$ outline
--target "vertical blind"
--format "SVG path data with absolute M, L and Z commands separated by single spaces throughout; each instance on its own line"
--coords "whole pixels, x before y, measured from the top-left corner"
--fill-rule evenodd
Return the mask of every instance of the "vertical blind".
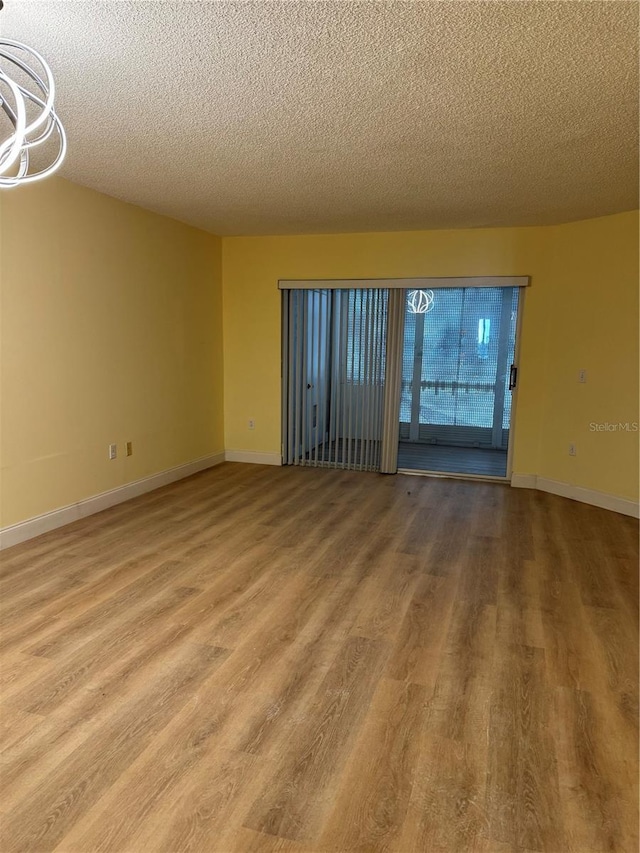
M 366 289 L 285 289 L 283 296 L 283 326 L 285 330 L 283 358 L 283 462 L 289 464 L 380 471 L 382 428 L 385 393 L 385 350 L 389 293 L 384 288 Z

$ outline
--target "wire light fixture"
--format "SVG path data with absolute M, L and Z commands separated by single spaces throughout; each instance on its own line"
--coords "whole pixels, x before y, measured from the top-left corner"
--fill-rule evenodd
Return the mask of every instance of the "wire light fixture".
M 417 314 L 425 314 L 434 308 L 434 295 L 433 290 L 413 290 L 408 293 L 407 303 L 410 313 Z
M 14 129 L 7 137 L 0 136 L 0 188 L 7 188 L 42 179 L 52 174 L 61 164 L 66 154 L 67 144 L 65 131 L 54 109 L 55 87 L 52 72 L 45 60 L 37 51 L 18 41 L 0 37 L 0 106 Z M 58 144 L 57 154 L 51 164 L 34 170 L 32 153 L 35 148 L 56 137 Z M 0 0 L 0 11 L 4 3 Z

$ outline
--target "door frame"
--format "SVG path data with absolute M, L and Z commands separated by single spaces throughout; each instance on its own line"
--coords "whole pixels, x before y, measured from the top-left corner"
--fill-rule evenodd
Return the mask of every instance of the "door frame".
M 316 279 L 278 279 L 277 288 L 282 291 L 312 289 L 370 289 L 374 288 L 405 291 L 424 288 L 428 289 L 466 287 L 496 287 L 507 286 L 519 288 L 518 313 L 514 346 L 514 363 L 519 369 L 521 332 L 526 302 L 526 292 L 531 283 L 530 275 L 511 275 L 446 277 L 388 278 Z M 283 461 L 286 452 L 285 441 L 287 422 L 284 406 L 287 399 L 288 383 L 287 369 L 288 341 L 285 334 L 288 324 L 288 313 L 285 308 L 286 299 L 283 299 L 281 316 L 282 328 L 281 332 L 282 350 L 281 374 L 282 380 L 282 438 L 281 442 Z M 433 476 L 456 476 L 467 479 L 489 479 L 507 483 L 511 479 L 515 420 L 517 409 L 517 399 L 520 381 L 518 377 L 516 387 L 512 393 L 511 417 L 507 452 L 507 468 L 505 477 L 480 477 L 472 475 L 456 475 L 433 472 Z M 406 473 L 427 474 L 431 472 L 408 472 Z M 398 419 L 399 417 L 399 390 L 398 392 Z
M 515 425 L 515 421 L 517 409 L 518 394 L 520 386 L 520 356 L 521 336 L 523 319 L 526 303 L 527 287 L 520 287 L 518 295 L 518 311 L 516 321 L 516 325 L 514 345 L 514 359 L 513 363 L 517 370 L 516 386 L 512 393 L 508 442 L 507 451 L 507 459 L 506 474 L 504 479 L 510 482 L 512 474 Z

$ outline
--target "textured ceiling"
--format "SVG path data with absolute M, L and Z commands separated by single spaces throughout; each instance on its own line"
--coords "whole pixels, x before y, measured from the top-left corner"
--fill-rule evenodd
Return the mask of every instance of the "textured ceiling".
M 59 91 L 59 111 L 69 134 L 69 154 L 61 174 L 73 181 L 223 235 L 395 230 L 555 223 L 636 208 L 638 189 L 638 4 L 634 2 L 461 2 L 348 2 L 184 2 L 67 2 L 6 0 L 0 19 L 3 34 L 23 40 L 42 51 L 53 66 Z

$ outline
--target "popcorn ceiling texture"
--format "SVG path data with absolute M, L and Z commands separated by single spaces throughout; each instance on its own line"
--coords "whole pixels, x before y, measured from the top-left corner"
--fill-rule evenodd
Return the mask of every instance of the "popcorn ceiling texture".
M 359 2 L 94 2 L 7 2 L 1 16 L 2 31 L 41 50 L 53 66 L 59 91 L 59 111 L 69 135 L 69 155 L 61 175 L 81 184 L 222 235 L 400 230 L 556 223 L 636 208 L 638 187 L 638 4 L 634 2 Z

